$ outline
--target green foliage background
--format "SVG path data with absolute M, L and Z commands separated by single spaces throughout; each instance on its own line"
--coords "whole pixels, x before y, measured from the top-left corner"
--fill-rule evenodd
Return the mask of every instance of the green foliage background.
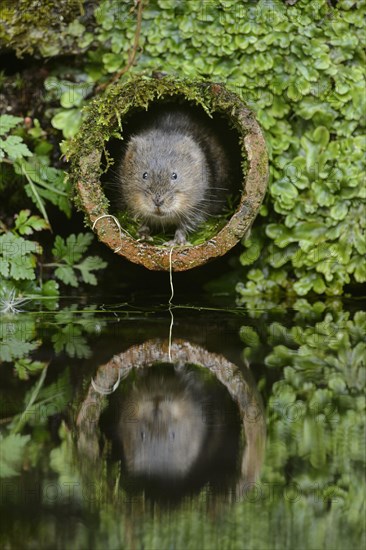
M 135 64 L 122 78 L 127 79 L 131 73 L 161 71 L 179 77 L 199 78 L 223 82 L 254 110 L 264 130 L 270 155 L 271 174 L 268 195 L 251 235 L 245 242 L 240 261 L 244 267 L 237 279 L 237 290 L 243 304 L 251 296 L 271 296 L 279 290 L 298 295 L 318 294 L 339 295 L 347 283 L 360 283 L 366 281 L 366 269 L 362 258 L 365 253 L 365 189 L 362 172 L 365 167 L 365 54 L 362 47 L 365 1 L 340 0 L 333 6 L 326 0 L 301 0 L 291 5 L 279 0 L 248 1 L 148 0 L 143 5 L 141 34 Z M 48 122 L 69 140 L 76 133 L 82 119 L 82 110 L 93 93 L 93 86 L 109 80 L 126 65 L 135 36 L 137 7 L 128 0 L 106 0 L 95 4 L 92 18 L 81 1 L 78 10 L 72 12 L 74 19 L 61 25 L 57 36 L 44 35 L 36 40 L 29 28 L 28 43 L 17 54 L 29 52 L 39 56 L 55 56 L 69 49 L 68 35 L 73 34 L 73 49 L 79 54 L 75 65 L 56 64 L 44 83 Z M 5 10 L 3 14 L 9 32 L 3 39 L 8 47 L 16 48 L 18 20 Z M 27 22 L 38 17 L 36 2 L 29 2 L 26 8 Z M 68 4 L 64 1 L 58 9 L 70 15 Z M 64 142 L 60 147 L 66 152 L 68 144 Z
M 143 15 L 141 53 L 135 70 L 152 69 L 189 77 L 223 81 L 254 109 L 265 132 L 271 159 L 271 178 L 267 203 L 241 258 L 242 265 L 248 266 L 244 278 L 253 281 L 258 292 L 271 291 L 272 284 L 304 296 L 312 290 L 317 293 L 340 294 L 345 283 L 366 281 L 366 269 L 361 259 L 366 250 L 362 234 L 365 224 L 364 208 L 365 190 L 362 177 L 365 148 L 364 126 L 359 125 L 365 107 L 364 54 L 362 47 L 362 24 L 365 2 L 338 2 L 335 10 L 325 1 L 301 1 L 290 7 L 280 1 L 238 2 L 234 1 L 210 2 L 176 2 L 161 0 L 148 3 Z M 104 70 L 111 72 L 120 70 L 125 62 L 124 56 L 129 46 L 122 37 L 133 37 L 134 19 L 125 16 L 115 3 L 107 1 L 101 5 L 101 14 L 112 13 L 114 18 L 98 16 L 101 29 L 99 40 L 103 46 L 100 55 Z M 254 291 L 250 283 L 237 288 L 240 294 Z

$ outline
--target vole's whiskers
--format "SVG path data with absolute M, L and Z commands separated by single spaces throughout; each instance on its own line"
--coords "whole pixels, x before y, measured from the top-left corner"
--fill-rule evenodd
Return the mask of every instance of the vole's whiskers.
M 204 215 L 204 217 L 214 217 L 214 215 L 208 212 L 207 211 L 207 210 L 194 206 L 191 206 L 189 209 L 189 211 L 186 215 L 189 216 L 189 212 L 192 212 L 200 213 Z
M 116 176 L 118 178 L 122 177 L 121 176 L 120 172 L 116 170 L 111 166 L 110 166 L 107 171 L 106 173 L 108 174 L 112 174 Z
M 204 200 L 200 201 L 200 204 L 208 204 L 219 203 L 223 204 L 225 203 L 221 200 L 217 199 L 202 199 Z
M 103 182 L 102 186 L 107 188 L 111 188 L 120 189 L 121 185 L 121 183 L 117 181 L 103 181 Z

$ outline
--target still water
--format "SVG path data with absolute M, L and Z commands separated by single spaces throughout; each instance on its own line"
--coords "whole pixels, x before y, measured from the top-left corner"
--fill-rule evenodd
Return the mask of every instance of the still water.
M 168 549 L 337 549 L 365 547 L 364 485 L 365 443 L 364 435 L 365 339 L 366 318 L 357 301 L 297 302 L 269 308 L 237 303 L 229 297 L 183 299 L 178 294 L 168 308 L 169 289 L 161 295 L 121 293 L 118 298 L 65 298 L 56 311 L 31 304 L 21 312 L 1 317 L 1 380 L 1 547 L 7 549 L 39 548 Z

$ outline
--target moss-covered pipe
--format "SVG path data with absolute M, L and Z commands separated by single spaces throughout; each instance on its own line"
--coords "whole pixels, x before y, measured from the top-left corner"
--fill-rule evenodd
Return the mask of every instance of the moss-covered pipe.
M 268 157 L 264 138 L 261 130 L 253 114 L 237 96 L 228 90 L 221 84 L 172 79 L 171 77 L 155 78 L 140 75 L 125 83 L 114 84 L 101 96 L 93 100 L 87 110 L 85 120 L 70 149 L 71 171 L 70 177 L 75 186 L 77 205 L 85 212 L 87 221 L 93 227 L 99 239 L 119 254 L 131 261 L 152 270 L 169 270 L 171 258 L 173 271 L 184 271 L 204 264 L 211 259 L 224 255 L 245 235 L 257 214 L 265 194 L 268 177 Z M 111 217 L 101 217 L 110 214 L 108 201 L 102 189 L 100 178 L 102 172 L 101 159 L 107 140 L 117 135 L 122 136 L 123 123 L 135 110 L 148 109 L 152 102 L 175 99 L 192 103 L 201 107 L 210 115 L 218 113 L 227 118 L 229 123 L 237 130 L 241 145 L 242 164 L 244 168 L 244 178 L 240 202 L 235 212 L 223 228 L 214 236 L 202 244 L 178 246 L 171 252 L 170 247 L 154 245 L 136 240 L 124 232 L 120 233 L 117 225 Z

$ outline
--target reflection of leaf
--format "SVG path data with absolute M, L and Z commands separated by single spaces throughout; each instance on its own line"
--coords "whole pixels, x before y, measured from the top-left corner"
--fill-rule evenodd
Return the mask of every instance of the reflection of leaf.
M 6 321 L 5 316 L 4 319 L 0 324 L 0 359 L 3 361 L 8 362 L 25 357 L 39 346 L 40 342 L 34 340 L 35 336 L 35 326 L 34 321 L 19 319 L 13 319 Z
M 28 380 L 30 375 L 37 373 L 45 367 L 46 363 L 38 361 L 33 361 L 30 359 L 20 359 L 14 362 L 14 366 L 17 372 L 19 379 L 24 380 Z
M 321 495 L 320 501 L 331 511 L 339 510 L 339 500 L 334 508 L 334 495 L 341 495 L 347 509 L 352 506 L 355 525 L 360 524 L 362 492 L 357 486 L 363 476 L 364 454 L 364 424 L 365 346 L 364 339 L 366 314 L 358 311 L 351 319 L 350 313 L 340 311 L 337 304 L 327 309 L 321 301 L 311 305 L 305 299 L 296 301 L 296 323 L 291 327 L 280 325 L 277 321 L 268 327 L 268 335 L 262 340 L 274 347 L 264 359 L 267 366 L 277 369 L 279 376 L 272 389 L 268 407 L 268 432 L 271 443 L 268 460 L 272 476 L 282 475 L 294 460 L 298 464 L 291 481 L 309 489 L 310 480 L 316 479 L 317 494 Z M 351 471 L 353 480 L 357 480 L 353 486 L 344 482 L 345 476 L 349 477 Z M 358 504 L 352 505 L 356 498 Z
M 85 358 L 90 357 L 91 351 L 87 343 L 86 337 L 82 335 L 81 329 L 75 325 L 68 325 L 54 335 L 53 334 L 52 340 L 56 354 L 65 351 L 70 357 Z
M 53 471 L 58 474 L 59 483 L 63 486 L 73 486 L 73 498 L 78 499 L 80 503 L 85 496 L 86 495 L 82 491 L 82 484 L 79 477 L 78 470 L 75 468 L 74 445 L 72 434 L 66 426 L 64 422 L 60 427 L 59 434 L 61 445 L 51 450 L 50 457 L 50 465 Z M 68 494 L 67 496 L 65 491 L 65 502 L 67 505 Z
M 64 410 L 66 406 L 70 401 L 72 393 L 72 389 L 70 381 L 70 372 L 68 368 L 65 368 L 55 382 L 47 386 L 42 387 L 34 404 L 32 410 L 34 418 L 36 424 L 40 422 L 45 423 L 48 417 Z
M 2 274 L 7 277 L 10 277 L 16 280 L 26 279 L 31 280 L 35 279 L 36 253 L 40 254 L 42 250 L 40 246 L 37 242 L 24 239 L 10 232 L 0 235 L 0 269 Z
M 70 400 L 72 391 L 70 381 L 69 369 L 65 369 L 54 383 L 46 386 L 44 384 L 48 368 L 44 368 L 38 380 L 27 393 L 24 399 L 25 407 L 23 411 L 12 420 L 10 427 L 13 433 L 21 431 L 25 425 L 34 426 L 44 426 L 47 422 L 49 417 L 63 411 Z
M 25 450 L 26 445 L 30 439 L 30 435 L 11 434 L 4 437 L 0 434 L 0 477 L 5 478 L 19 475 Z
M 53 334 L 52 339 L 56 353 L 60 353 L 64 351 L 70 356 L 84 358 L 90 356 L 90 349 L 87 343 L 87 338 L 84 333 L 92 335 L 99 334 L 104 323 L 94 315 L 95 306 L 91 305 L 79 311 L 76 304 L 62 310 L 55 315 L 55 322 L 58 328 L 57 332 Z

